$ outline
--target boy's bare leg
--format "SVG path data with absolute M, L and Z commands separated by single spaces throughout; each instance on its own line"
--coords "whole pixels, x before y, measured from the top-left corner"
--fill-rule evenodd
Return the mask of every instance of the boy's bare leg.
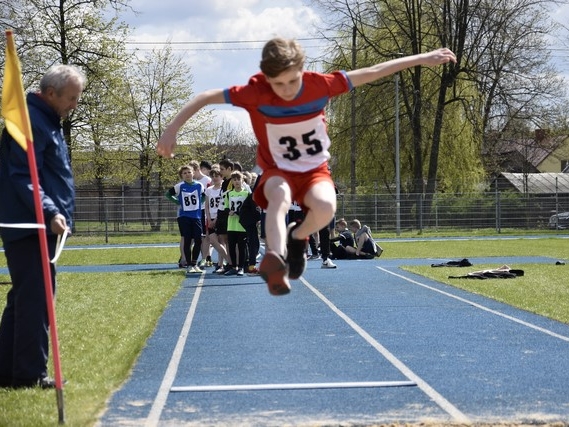
M 268 179 L 264 186 L 264 194 L 268 201 L 268 205 L 266 211 L 265 226 L 266 242 L 267 248 L 283 256 L 286 256 L 286 216 L 291 203 L 291 191 L 289 185 L 282 177 L 275 176 Z
M 267 283 L 269 291 L 272 295 L 284 295 L 290 292 L 291 289 L 288 277 L 288 267 L 285 261 L 287 230 L 285 220 L 289 208 L 291 203 L 291 193 L 290 188 L 283 178 L 276 176 L 268 179 L 263 188 L 265 196 L 269 202 L 267 207 L 265 220 L 266 248 L 265 254 L 261 262 L 259 269 L 261 276 Z
M 329 225 L 336 212 L 336 193 L 332 184 L 326 181 L 323 181 L 316 184 L 308 190 L 304 199 L 303 203 L 308 209 L 304 219 L 300 225 L 292 232 L 292 237 L 296 239 L 305 239 L 311 234 L 317 232 L 324 227 Z

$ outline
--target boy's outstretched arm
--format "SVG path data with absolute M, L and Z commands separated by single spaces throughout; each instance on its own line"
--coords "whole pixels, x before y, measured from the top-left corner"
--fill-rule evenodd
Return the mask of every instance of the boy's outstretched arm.
M 168 125 L 163 133 L 158 140 L 156 150 L 158 154 L 163 157 L 170 158 L 174 156 L 174 151 L 176 144 L 176 137 L 179 130 L 188 120 L 202 108 L 211 104 L 221 104 L 225 103 L 224 93 L 223 89 L 212 89 L 199 94 L 182 107 L 182 108 Z
M 420 65 L 433 66 L 443 64 L 450 62 L 456 62 L 456 57 L 452 51 L 447 48 L 441 48 L 430 52 L 412 55 L 394 59 L 368 67 L 346 72 L 354 87 L 369 83 L 408 68 Z

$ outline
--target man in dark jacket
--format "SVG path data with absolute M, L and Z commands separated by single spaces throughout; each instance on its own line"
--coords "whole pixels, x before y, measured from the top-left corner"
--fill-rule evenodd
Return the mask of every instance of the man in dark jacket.
M 7 303 L 0 322 L 0 387 L 27 387 L 40 386 L 46 388 L 54 387 L 54 381 L 46 376 L 49 347 L 48 330 L 49 326 L 38 231 L 33 228 L 13 228 L 10 224 L 37 223 L 27 154 L 4 128 L 0 141 L 0 192 L 2 199 L 0 206 L 0 223 L 6 224 L 0 230 L 12 283 L 12 287 L 7 296 Z M 49 69 L 40 81 L 40 92 L 27 94 L 27 102 L 33 136 L 33 145 L 39 178 L 41 201 L 44 215 L 50 258 L 54 257 L 57 237 L 70 229 L 74 207 L 74 184 L 66 142 L 63 136 L 61 122 L 76 107 L 85 85 L 85 75 L 74 66 L 58 65 Z M 55 268 L 51 263 L 52 285 L 55 294 Z

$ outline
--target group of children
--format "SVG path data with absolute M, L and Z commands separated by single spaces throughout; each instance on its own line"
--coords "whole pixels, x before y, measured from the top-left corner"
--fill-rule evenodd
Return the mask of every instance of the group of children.
M 251 185 L 255 184 L 257 178 L 256 174 L 247 173 L 247 179 L 241 169 L 240 165 L 225 159 L 212 167 L 208 161 L 192 161 L 180 167 L 178 173 L 181 181 L 166 191 L 166 197 L 179 206 L 177 219 L 181 238 L 179 267 L 187 267 L 186 274 L 203 273 L 202 267 L 215 267 L 215 273 L 229 276 L 258 275 L 259 271 L 256 266 L 260 245 L 260 234 L 259 225 L 263 215 L 253 200 Z M 357 219 L 348 223 L 343 218 L 335 223 L 335 235 L 331 239 L 329 226 L 310 236 L 309 241 L 311 256 L 307 259 L 322 259 L 322 268 L 337 268 L 331 259 L 370 259 L 381 255 L 382 249 L 374 241 L 369 227 L 360 223 Z M 303 219 L 301 207 L 296 203 L 292 203 L 287 218 L 287 224 L 295 224 Z M 217 252 L 218 258 L 215 266 L 211 257 L 212 248 Z
M 181 181 L 166 191 L 166 197 L 179 206 L 177 219 L 181 238 L 179 267 L 187 267 L 186 274 L 203 273 L 202 268 L 214 265 L 211 259 L 211 249 L 215 249 L 218 255 L 215 272 L 219 274 L 244 276 L 245 272 L 257 276 L 256 261 L 260 246 L 257 220 L 250 218 L 258 213 L 256 205 L 252 204 L 251 187 L 256 179 L 256 175 L 242 172 L 239 164 L 226 159 L 212 166 L 207 161 L 192 161 L 180 167 L 178 173 Z M 252 209 L 246 210 L 248 201 Z M 201 254 L 201 264 L 197 263 Z

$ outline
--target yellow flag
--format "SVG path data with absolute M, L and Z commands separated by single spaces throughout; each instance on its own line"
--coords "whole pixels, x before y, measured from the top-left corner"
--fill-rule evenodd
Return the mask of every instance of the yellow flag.
M 27 151 L 28 142 L 33 142 L 28 110 L 24 94 L 21 72 L 21 66 L 16 52 L 12 30 L 6 30 L 6 53 L 4 78 L 2 90 L 2 106 L 1 113 L 5 120 L 5 124 L 8 132 L 23 149 Z

